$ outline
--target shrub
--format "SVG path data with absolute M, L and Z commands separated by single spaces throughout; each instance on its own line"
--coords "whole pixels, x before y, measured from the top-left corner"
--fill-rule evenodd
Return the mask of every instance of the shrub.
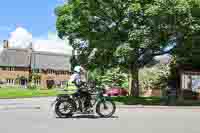
M 37 88 L 37 86 L 35 85 L 28 85 L 28 87 L 27 88 L 31 90 L 36 90 Z
M 124 81 L 121 87 L 127 89 L 129 88 L 129 84 L 128 81 Z
M 139 75 L 140 81 L 140 85 L 142 90 L 151 89 L 162 89 L 166 87 L 168 78 L 170 74 L 170 68 L 168 64 L 158 64 L 150 68 L 143 68 L 140 72 L 140 77 Z

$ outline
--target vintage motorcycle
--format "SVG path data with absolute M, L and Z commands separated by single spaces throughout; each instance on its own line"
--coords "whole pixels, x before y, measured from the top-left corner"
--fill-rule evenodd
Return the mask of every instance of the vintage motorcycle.
M 86 93 L 90 96 L 90 100 L 87 100 L 86 97 L 82 96 L 82 94 L 83 92 L 79 92 L 79 91 L 75 93 L 70 95 L 68 94 L 59 94 L 56 99 L 52 104 L 52 106 L 55 105 L 54 108 L 54 110 L 57 116 L 62 118 L 63 117 L 67 118 L 73 116 L 73 114 L 94 114 L 95 112 L 101 117 L 107 118 L 112 117 L 116 110 L 116 106 L 114 102 L 113 102 L 111 98 L 105 95 L 105 90 L 101 87 L 96 87 L 98 86 L 92 87 L 85 83 L 84 86 L 83 86 L 86 91 L 85 92 Z M 86 101 L 87 103 L 87 107 L 85 106 Z

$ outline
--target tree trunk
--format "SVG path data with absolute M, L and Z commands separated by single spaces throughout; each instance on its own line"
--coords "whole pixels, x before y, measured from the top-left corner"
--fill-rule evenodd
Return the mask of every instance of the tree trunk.
M 129 92 L 129 95 L 131 95 L 132 83 L 132 77 L 131 70 L 129 70 L 128 79 L 128 84 L 129 90 L 128 88 Z
M 135 66 L 133 67 L 131 67 L 129 71 L 129 91 L 131 92 L 129 92 L 131 96 L 139 97 L 139 92 L 140 94 L 139 87 L 139 69 Z

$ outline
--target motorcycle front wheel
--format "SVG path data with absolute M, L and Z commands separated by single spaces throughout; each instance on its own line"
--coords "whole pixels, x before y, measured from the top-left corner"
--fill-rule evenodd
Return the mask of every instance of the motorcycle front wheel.
M 116 110 L 116 106 L 114 102 L 111 100 L 104 100 L 106 101 L 102 100 L 104 101 L 99 101 L 97 104 L 96 109 L 96 113 L 100 116 L 104 118 L 107 118 L 112 117 Z

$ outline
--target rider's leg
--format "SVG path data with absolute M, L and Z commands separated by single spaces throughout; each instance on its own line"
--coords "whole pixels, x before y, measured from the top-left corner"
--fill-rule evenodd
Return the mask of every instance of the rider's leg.
M 90 94 L 86 92 L 84 92 L 84 104 L 85 110 L 88 110 L 90 108 L 90 104 L 91 100 L 90 102 L 91 98 L 90 100 Z

